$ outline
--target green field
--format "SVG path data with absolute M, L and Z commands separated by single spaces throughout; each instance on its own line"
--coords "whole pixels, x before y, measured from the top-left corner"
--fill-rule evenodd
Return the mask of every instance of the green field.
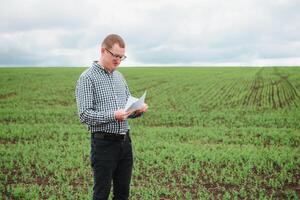
M 146 89 L 148 93 L 147 100 L 149 111 L 142 118 L 130 121 L 134 149 L 135 163 L 131 191 L 131 199 L 141 200 L 176 199 L 299 199 L 300 189 L 300 68 L 295 67 L 283 68 L 181 68 L 119 68 L 127 80 L 133 96 L 141 96 Z M 90 199 L 92 192 L 92 173 L 90 165 L 90 137 L 85 126 L 79 122 L 74 94 L 76 81 L 84 68 L 0 68 L 0 199 Z

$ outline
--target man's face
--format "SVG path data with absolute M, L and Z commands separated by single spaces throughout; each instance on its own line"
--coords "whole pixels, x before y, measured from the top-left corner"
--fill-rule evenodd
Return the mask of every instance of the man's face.
M 119 65 L 121 61 L 121 60 L 125 55 L 125 48 L 121 48 L 118 44 L 114 44 L 111 49 L 103 48 L 102 49 L 102 54 L 105 62 L 104 65 L 105 65 L 104 67 L 108 69 L 106 70 L 112 71 L 116 69 Z

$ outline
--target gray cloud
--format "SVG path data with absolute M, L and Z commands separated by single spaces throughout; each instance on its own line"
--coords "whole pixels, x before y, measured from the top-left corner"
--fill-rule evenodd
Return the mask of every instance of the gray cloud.
M 299 34 L 300 28 L 300 16 L 299 12 L 300 4 L 298 0 L 278 0 L 268 1 L 251 0 L 241 1 L 235 0 L 231 1 L 203 0 L 199 1 L 189 0 L 182 2 L 174 2 L 170 0 L 157 1 L 144 1 L 130 0 L 125 2 L 114 0 L 105 3 L 91 0 L 83 1 L 79 0 L 73 1 L 46 1 L 28 0 L 22 4 L 15 0 L 5 0 L 1 3 L 0 14 L 0 65 L 6 66 L 13 65 L 49 65 L 72 66 L 88 65 L 93 60 L 98 58 L 100 41 L 109 33 L 117 33 L 123 36 L 127 43 L 127 50 L 128 58 L 123 65 L 178 64 L 203 64 L 220 65 L 228 63 L 245 64 L 263 64 L 280 65 L 285 64 L 300 65 L 300 38 Z

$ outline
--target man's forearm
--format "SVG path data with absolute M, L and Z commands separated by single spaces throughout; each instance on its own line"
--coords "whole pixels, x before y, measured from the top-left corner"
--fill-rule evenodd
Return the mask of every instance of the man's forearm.
M 114 111 L 108 112 L 97 112 L 91 109 L 88 109 L 80 113 L 80 121 L 88 125 L 94 125 L 107 123 L 115 121 Z

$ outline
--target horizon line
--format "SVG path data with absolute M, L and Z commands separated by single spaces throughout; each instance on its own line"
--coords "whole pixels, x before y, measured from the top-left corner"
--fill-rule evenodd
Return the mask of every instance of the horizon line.
M 159 65 L 153 64 L 155 65 L 129 65 L 119 66 L 116 68 L 148 68 L 154 67 L 154 68 L 173 67 L 300 67 L 300 65 L 177 65 L 179 64 L 171 65 Z M 91 66 L 65 66 L 55 65 L 57 66 L 51 65 L 44 65 L 46 66 L 38 65 L 7 65 L 0 65 L 0 68 L 87 68 Z

